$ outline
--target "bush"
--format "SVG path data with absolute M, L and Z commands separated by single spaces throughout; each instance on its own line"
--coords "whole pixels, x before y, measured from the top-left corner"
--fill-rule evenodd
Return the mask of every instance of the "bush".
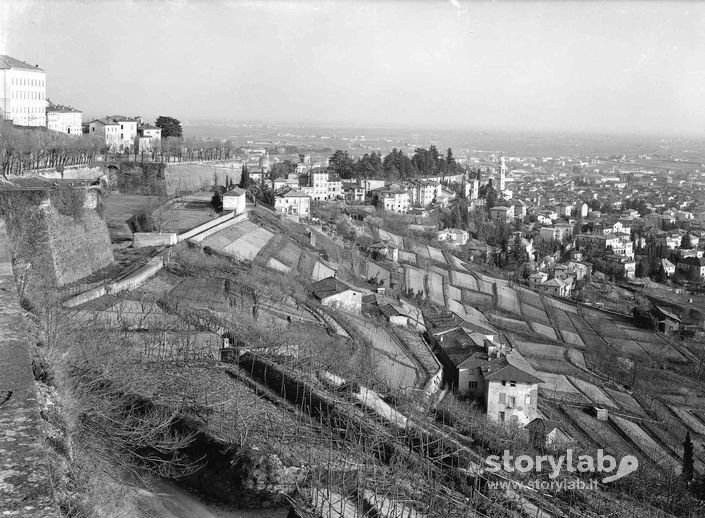
M 130 219 L 129 224 L 133 232 L 153 232 L 155 229 L 155 224 L 151 214 L 147 210 L 142 209 Z

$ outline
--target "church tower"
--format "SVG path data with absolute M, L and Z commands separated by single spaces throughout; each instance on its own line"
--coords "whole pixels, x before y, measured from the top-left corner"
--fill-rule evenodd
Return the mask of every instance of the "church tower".
M 499 176 L 500 174 L 499 183 L 499 190 L 501 194 L 506 190 L 506 177 L 507 167 L 505 161 L 505 159 L 502 155 L 499 160 Z

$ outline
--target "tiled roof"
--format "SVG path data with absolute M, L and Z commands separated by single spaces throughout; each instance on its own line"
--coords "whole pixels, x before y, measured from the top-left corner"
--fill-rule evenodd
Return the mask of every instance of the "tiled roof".
M 321 299 L 353 289 L 349 286 L 341 281 L 333 277 L 328 277 L 313 284 L 312 291 L 317 298 Z
M 536 384 L 543 383 L 544 381 L 510 364 L 505 357 L 491 360 L 485 370 L 483 369 L 485 381 L 513 381 L 521 383 Z
M 44 71 L 41 68 L 34 66 L 22 61 L 12 57 L 5 55 L 0 55 L 0 69 L 7 69 L 14 68 L 34 70 L 39 71 Z
M 246 194 L 246 190 L 237 187 L 223 194 L 223 196 L 241 196 L 245 194 Z

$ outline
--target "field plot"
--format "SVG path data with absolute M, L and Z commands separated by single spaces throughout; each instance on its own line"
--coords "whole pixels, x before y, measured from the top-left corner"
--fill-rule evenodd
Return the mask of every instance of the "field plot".
M 450 281 L 450 272 L 448 269 L 440 267 L 440 266 L 435 265 L 431 267 L 431 271 L 435 272 L 443 277 L 445 283 L 448 284 Z
M 236 257 L 250 261 L 254 259 L 259 252 L 274 235 L 269 231 L 259 227 L 258 229 L 235 241 L 223 248 L 225 252 Z
M 550 321 L 546 313 L 543 309 L 539 309 L 527 304 L 523 303 L 521 305 L 522 315 L 531 322 L 537 322 L 541 323 L 545 325 L 550 325 Z
M 494 305 L 494 297 L 480 292 L 463 289 L 462 292 L 462 301 L 464 305 L 490 307 Z
M 618 327 L 624 331 L 632 339 L 641 342 L 647 342 L 666 343 L 657 333 L 643 329 L 639 329 L 631 326 L 619 325 Z
M 571 362 L 575 365 L 579 367 L 587 370 L 587 367 L 585 361 L 583 352 L 571 347 L 568 350 L 568 357 Z
M 379 282 L 382 281 L 385 287 L 389 287 L 391 278 L 391 273 L 386 269 L 371 261 L 366 261 L 366 279 L 375 279 Z
M 522 303 L 543 310 L 544 306 L 539 294 L 524 288 L 516 288 L 517 292 Z
M 445 257 L 443 253 L 440 249 L 430 246 L 427 246 L 429 255 L 432 261 L 438 262 L 443 264 L 447 264 Z
M 544 383 L 540 384 L 540 388 L 552 392 L 554 391 L 572 394 L 579 394 L 583 400 L 587 401 L 577 389 L 568 381 L 567 377 L 561 374 L 556 374 L 538 370 L 536 370 L 536 376 L 543 380 Z
M 303 251 L 300 258 L 297 266 L 297 270 L 305 276 L 308 277 L 313 277 L 313 273 L 315 265 L 317 261 L 318 255 L 308 251 Z
M 405 291 L 411 291 L 415 294 L 420 292 L 425 295 L 426 294 L 425 281 L 425 272 L 417 268 L 409 266 L 404 266 L 404 285 Z
M 502 286 L 498 284 L 496 287 L 497 289 L 497 303 L 500 308 L 515 314 L 521 315 L 521 311 L 518 298 L 514 289 L 506 286 Z
M 276 251 L 273 255 L 277 260 L 291 268 L 296 268 L 303 250 L 290 239 L 286 239 L 283 247 Z
M 682 446 L 683 436 L 679 436 L 677 432 L 673 429 L 668 427 L 668 425 L 647 421 L 641 424 L 642 428 L 653 436 L 659 439 L 664 446 L 665 450 L 676 459 L 682 459 Z M 692 437 L 694 448 L 694 468 L 699 473 L 705 473 L 705 462 L 703 462 L 705 449 L 703 441 Z
M 435 272 L 429 271 L 426 277 L 427 288 L 428 290 L 428 295 L 431 301 L 439 305 L 444 306 L 445 302 L 443 283 L 443 277 L 439 274 Z
M 456 314 L 466 322 L 473 325 L 487 330 L 488 334 L 492 334 L 493 332 L 484 315 L 473 307 L 462 304 L 450 298 L 447 303 L 447 308 Z
M 381 240 L 385 240 L 392 243 L 399 248 L 403 248 L 403 239 L 399 236 L 391 233 L 379 227 L 378 232 L 379 237 Z
M 567 331 L 573 333 L 577 332 L 573 325 L 571 320 L 566 312 L 562 310 L 558 309 L 554 309 L 554 313 L 558 321 L 558 328 L 562 331 L 560 332 Z
M 649 459 L 660 466 L 676 471 L 680 468 L 680 463 L 669 454 L 637 424 L 621 417 L 612 415 L 610 418 L 621 432 L 627 435 L 632 442 L 637 445 L 641 452 Z
M 569 314 L 570 319 L 580 336 L 583 343 L 588 347 L 595 347 L 603 344 L 604 342 L 592 329 L 586 321 L 580 316 L 576 314 Z
M 453 268 L 461 270 L 465 270 L 465 263 L 458 258 L 452 254 L 446 251 L 445 256 L 447 261 Z
M 689 409 L 677 406 L 678 405 L 668 404 L 669 408 L 674 412 L 687 427 L 696 433 L 701 435 L 705 435 L 705 424 L 699 419 L 695 415 L 691 414 Z
M 603 406 L 613 408 L 617 406 L 609 397 L 605 392 L 595 385 L 576 377 L 571 376 L 569 379 L 590 401 L 599 406 Z
M 318 260 L 316 260 L 312 270 L 311 278 L 315 281 L 321 280 L 335 275 L 336 270 Z
M 273 257 L 270 257 L 266 264 L 266 267 L 271 269 L 285 273 L 289 273 L 291 270 L 291 268 Z
M 478 289 L 483 293 L 490 295 L 494 297 L 494 283 L 480 278 L 477 278 Z
M 191 202 L 189 203 L 176 203 L 169 206 L 154 213 L 154 218 L 160 220 L 163 224 L 162 232 L 171 232 L 182 233 L 209 221 L 212 217 L 213 211 L 209 203 L 203 203 Z
M 598 420 L 581 409 L 575 408 L 565 408 L 565 412 L 576 424 L 583 434 L 604 448 L 605 451 L 616 456 L 623 456 L 634 453 L 634 448 L 618 433 L 613 428 L 608 422 Z
M 205 238 L 202 242 L 203 246 L 207 246 L 216 249 L 223 250 L 225 247 L 250 233 L 255 231 L 260 228 L 255 224 L 248 220 L 242 222 L 231 226 L 217 232 Z
M 603 390 L 625 411 L 639 416 L 646 417 L 645 413 L 641 406 L 635 398 L 626 392 L 621 392 L 607 388 Z
M 531 334 L 531 330 L 526 322 L 519 320 L 495 314 L 490 315 L 491 320 L 497 323 L 498 325 L 503 326 L 521 333 L 527 334 Z
M 412 252 L 401 250 L 399 250 L 399 260 L 400 262 L 404 262 L 412 264 L 416 264 L 416 254 Z
M 663 358 L 675 362 L 686 363 L 687 361 L 684 356 L 669 344 L 661 342 L 648 342 L 638 341 L 638 343 L 651 358 Z
M 528 360 L 530 364 L 534 369 L 549 373 L 570 376 L 576 375 L 580 373 L 576 368 L 564 359 L 548 359 L 544 358 L 528 357 Z
M 598 317 L 585 317 L 594 330 L 596 330 L 603 338 L 608 339 L 615 338 L 613 339 L 626 340 L 630 337 L 620 328 L 606 315 L 601 315 Z
M 554 341 L 558 341 L 555 331 L 552 327 L 536 322 L 532 322 L 531 326 L 537 333 L 542 335 Z
M 417 256 L 417 261 L 419 257 L 420 258 L 429 259 L 430 261 L 430 256 L 428 251 L 428 247 L 425 245 L 421 245 L 417 243 L 414 243 L 413 246 L 412 250 Z
M 645 356 L 645 351 L 640 347 L 638 343 L 633 340 L 629 339 L 625 339 L 607 338 L 608 342 L 622 353 L 626 355 L 639 356 Z
M 348 315 L 341 318 L 338 314 L 336 318 L 354 327 L 356 331 L 369 341 L 372 346 L 372 363 L 375 367 L 377 375 L 381 377 L 393 388 L 402 390 L 414 387 L 417 379 L 416 367 L 414 363 L 402 348 L 399 341 L 394 337 L 383 327 L 356 317 Z
M 553 306 L 556 310 L 565 311 L 571 313 L 578 313 L 575 305 L 571 304 L 555 299 L 551 297 L 546 297 L 546 301 Z
M 514 343 L 516 344 L 517 348 L 522 355 L 529 357 L 553 359 L 554 360 L 564 360 L 566 350 L 563 346 L 552 345 L 541 343 L 523 341 L 515 338 Z
M 472 290 L 474 291 L 478 291 L 477 283 L 475 277 L 470 274 L 456 271 L 450 271 L 450 283 L 454 286 L 459 288 Z
M 561 328 L 561 333 L 563 337 L 565 342 L 576 347 L 582 348 L 586 347 L 580 336 L 576 333 L 569 331 L 567 331 Z
M 445 293 L 447 301 L 454 300 L 460 302 L 462 299 L 462 294 L 461 290 L 447 283 L 445 286 L 446 293 Z

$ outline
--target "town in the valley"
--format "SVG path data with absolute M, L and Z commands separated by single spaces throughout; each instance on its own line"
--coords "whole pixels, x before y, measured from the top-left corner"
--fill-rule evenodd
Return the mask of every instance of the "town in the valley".
M 705 149 L 702 138 L 614 137 L 538 132 L 534 139 L 518 133 L 304 124 L 189 122 L 176 105 L 164 115 L 142 116 L 104 93 L 104 115 L 83 112 L 80 98 L 54 95 L 54 69 L 0 54 L 0 421 L 0 444 L 5 460 L 0 468 L 0 510 L 11 516 L 40 517 L 429 517 L 705 516 Z M 597 455 L 598 450 L 618 460 L 631 455 L 639 468 L 611 483 L 598 471 L 561 471 L 554 486 L 551 471 L 488 470 L 487 456 Z

